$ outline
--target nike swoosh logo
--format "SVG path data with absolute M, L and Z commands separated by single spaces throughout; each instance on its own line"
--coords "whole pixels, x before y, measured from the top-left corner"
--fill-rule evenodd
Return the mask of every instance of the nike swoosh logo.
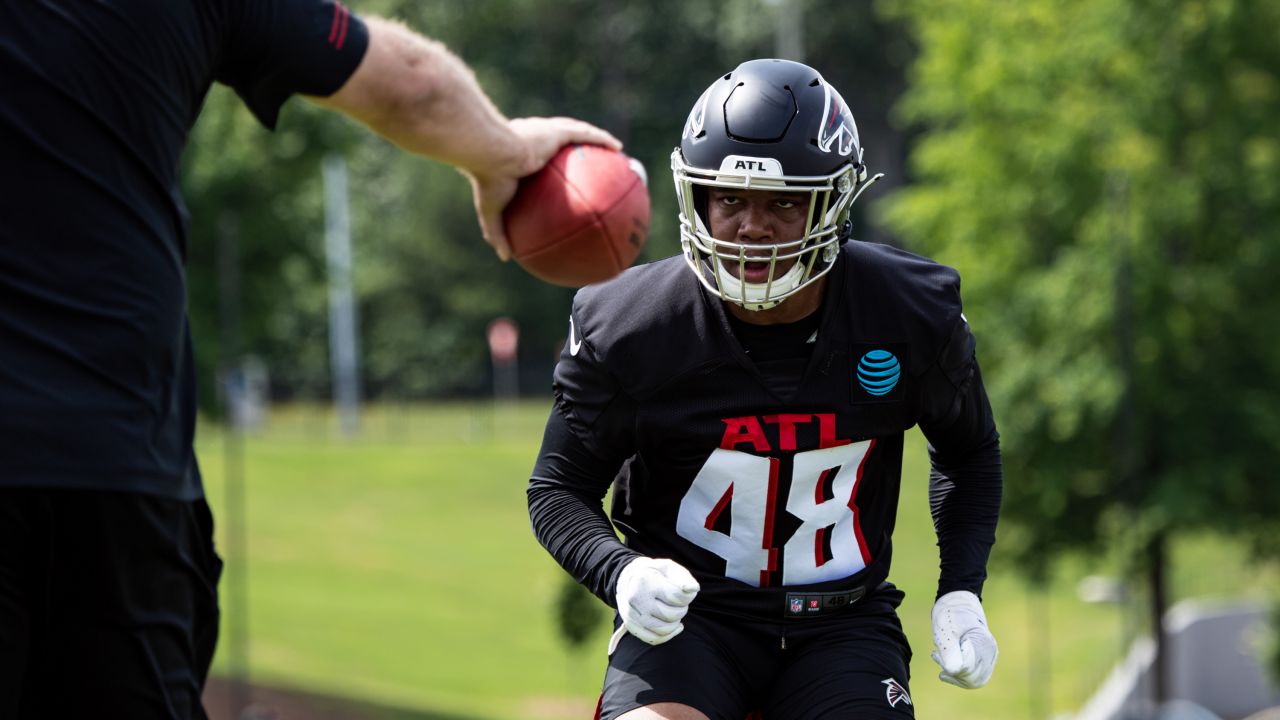
M 570 319 L 569 347 L 571 356 L 577 356 L 582 346 L 582 342 L 580 339 L 576 339 L 576 334 L 572 315 Z

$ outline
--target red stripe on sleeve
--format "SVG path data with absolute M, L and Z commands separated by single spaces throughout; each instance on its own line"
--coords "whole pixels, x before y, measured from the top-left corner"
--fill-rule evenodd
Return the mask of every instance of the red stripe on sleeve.
M 344 6 L 342 9 L 342 17 L 341 28 L 335 49 L 341 50 L 344 44 L 347 33 L 350 13 Z
M 335 3 L 333 18 L 331 24 L 331 30 L 327 41 L 332 45 L 335 41 L 340 23 L 341 14 L 343 10 L 343 5 Z

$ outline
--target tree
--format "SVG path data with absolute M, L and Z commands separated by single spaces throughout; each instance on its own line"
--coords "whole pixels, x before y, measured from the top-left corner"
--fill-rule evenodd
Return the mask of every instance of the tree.
M 1024 568 L 1041 573 L 1061 553 L 1128 541 L 1148 562 L 1157 621 L 1164 607 L 1160 575 L 1165 537 L 1202 527 L 1244 537 L 1264 556 L 1276 557 L 1280 486 L 1270 480 L 1280 456 L 1280 344 L 1273 335 L 1280 304 L 1273 285 L 1280 270 L 1280 81 L 1280 48 L 1274 41 L 1280 6 L 1253 0 L 1172 0 L 993 3 L 980 0 L 913 0 L 892 6 L 915 30 L 921 49 L 901 111 L 925 132 L 912 157 L 916 183 L 888 203 L 884 217 L 911 245 L 963 270 L 968 316 L 973 322 L 1006 453 L 1005 539 L 1015 545 Z

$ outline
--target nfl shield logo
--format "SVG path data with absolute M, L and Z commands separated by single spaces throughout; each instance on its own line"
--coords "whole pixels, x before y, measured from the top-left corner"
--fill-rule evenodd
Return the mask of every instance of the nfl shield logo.
M 791 597 L 789 608 L 791 613 L 795 614 L 799 614 L 803 612 L 803 602 L 801 598 L 797 597 Z

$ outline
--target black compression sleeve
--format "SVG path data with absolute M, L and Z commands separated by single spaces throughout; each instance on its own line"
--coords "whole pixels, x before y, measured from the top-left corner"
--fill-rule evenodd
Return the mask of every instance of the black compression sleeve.
M 618 538 L 603 509 L 603 499 L 621 464 L 604 461 L 591 452 L 571 429 L 557 404 L 550 414 L 544 434 L 543 444 L 527 490 L 529 510 L 533 530 L 538 540 L 571 575 L 607 604 L 614 607 L 617 580 L 622 568 L 639 554 L 626 547 Z
M 980 373 L 975 362 L 971 381 L 963 390 L 955 420 L 943 428 L 923 428 L 930 442 L 931 475 L 929 497 L 941 558 L 938 596 L 956 590 L 969 590 L 980 597 L 986 576 L 986 566 L 994 540 L 1002 494 L 1002 470 L 999 437 Z

